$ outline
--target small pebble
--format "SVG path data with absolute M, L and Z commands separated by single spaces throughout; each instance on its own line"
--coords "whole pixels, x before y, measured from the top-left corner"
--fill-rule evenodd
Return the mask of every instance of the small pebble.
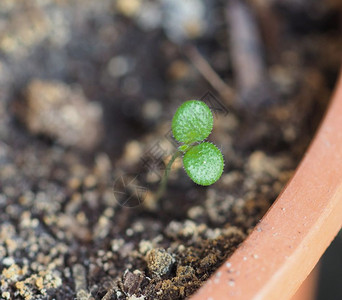
M 171 268 L 175 262 L 175 259 L 168 253 L 163 249 L 161 248 L 156 248 L 158 249 L 153 249 L 148 252 L 146 259 L 148 268 L 151 274 L 158 276 L 162 276 L 168 274 L 171 270 Z

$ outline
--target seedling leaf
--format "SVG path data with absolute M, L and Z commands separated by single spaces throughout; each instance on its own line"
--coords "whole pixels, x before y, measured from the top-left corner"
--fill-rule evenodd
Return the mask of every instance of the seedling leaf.
M 216 182 L 221 176 L 223 171 L 224 163 L 223 156 L 220 150 L 214 145 L 208 142 L 204 142 L 191 148 L 190 150 L 186 152 L 183 158 L 183 162 L 185 170 L 189 177 L 196 183 L 200 185 L 207 186 L 212 184 Z
M 195 100 L 191 100 L 183 103 L 177 110 L 173 118 L 172 123 L 172 130 L 174 137 L 177 141 L 189 144 L 196 142 L 202 141 L 208 137 L 212 130 L 213 126 L 213 116 L 211 111 L 207 105 L 202 101 Z

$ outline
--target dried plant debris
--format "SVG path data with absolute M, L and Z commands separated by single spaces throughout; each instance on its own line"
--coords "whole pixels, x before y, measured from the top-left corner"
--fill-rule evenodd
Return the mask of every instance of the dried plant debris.
M 241 51 L 230 52 L 228 33 L 238 29 L 229 26 L 220 2 L 202 0 L 193 6 L 194 11 L 189 11 L 189 4 L 176 6 L 179 1 L 130 0 L 78 1 L 30 1 L 0 0 L 0 9 L 0 299 L 61 299 L 131 300 L 184 299 L 193 294 L 240 244 L 259 221 L 292 175 L 312 136 L 331 94 L 341 60 L 342 42 L 337 22 L 340 6 L 332 0 L 316 7 L 304 0 L 299 9 L 294 1 L 273 1 L 264 7 L 254 1 L 244 2 L 253 15 L 253 27 L 259 30 L 259 22 L 265 12 L 276 25 L 282 39 L 281 43 L 267 33 L 269 26 L 264 25 L 259 37 L 262 48 L 273 58 L 269 61 L 260 56 L 264 80 L 248 93 L 248 100 L 258 99 L 265 104 L 260 110 L 231 107 L 232 95 L 243 95 L 238 87 L 232 61 L 235 55 L 243 55 Z M 161 202 L 153 201 L 159 176 L 145 169 L 141 163 L 144 151 L 160 140 L 163 151 L 161 165 L 167 163 L 174 145 L 166 138 L 171 115 L 180 104 L 178 99 L 200 99 L 210 88 L 188 58 L 175 43 L 189 44 L 189 41 L 217 78 L 221 77 L 229 89 L 228 114 L 213 111 L 215 125 L 210 137 L 225 157 L 225 167 L 220 180 L 210 187 L 196 186 L 183 172 L 180 160 L 174 162 L 167 192 Z M 136 179 L 135 186 L 146 188 L 144 196 L 133 208 L 113 192 L 116 180 L 127 173 L 129 180 Z M 275 98 L 265 102 L 263 84 L 267 81 L 273 89 Z M 178 27 L 185 20 L 191 21 L 185 28 Z M 180 18 L 180 24 L 168 21 Z M 243 75 L 249 70 L 240 70 Z

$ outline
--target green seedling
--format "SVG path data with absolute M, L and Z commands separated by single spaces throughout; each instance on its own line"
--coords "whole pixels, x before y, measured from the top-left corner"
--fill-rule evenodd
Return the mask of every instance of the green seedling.
M 222 175 L 224 165 L 224 161 L 222 153 L 214 144 L 204 141 L 210 134 L 213 128 L 213 116 L 211 110 L 204 102 L 196 100 L 190 100 L 182 104 L 177 110 L 172 121 L 172 132 L 175 139 L 181 144 L 173 155 L 165 169 L 165 173 L 157 194 L 157 198 L 161 197 L 165 190 L 167 181 L 171 167 L 176 158 L 182 155 L 184 168 L 189 177 L 198 185 L 207 186 L 216 182 Z

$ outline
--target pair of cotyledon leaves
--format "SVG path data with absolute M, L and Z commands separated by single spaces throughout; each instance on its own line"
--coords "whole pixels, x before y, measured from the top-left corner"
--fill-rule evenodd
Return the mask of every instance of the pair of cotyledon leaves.
M 183 163 L 185 170 L 190 178 L 197 184 L 205 186 L 210 185 L 217 181 L 222 175 L 224 164 L 223 156 L 221 152 L 216 146 L 211 143 L 202 141 L 208 137 L 212 130 L 213 126 L 213 116 L 211 111 L 207 105 L 202 101 L 195 100 L 191 100 L 183 103 L 177 110 L 172 121 L 172 130 L 174 138 L 178 141 L 184 144 L 179 147 L 179 150 L 185 152 L 183 159 Z

